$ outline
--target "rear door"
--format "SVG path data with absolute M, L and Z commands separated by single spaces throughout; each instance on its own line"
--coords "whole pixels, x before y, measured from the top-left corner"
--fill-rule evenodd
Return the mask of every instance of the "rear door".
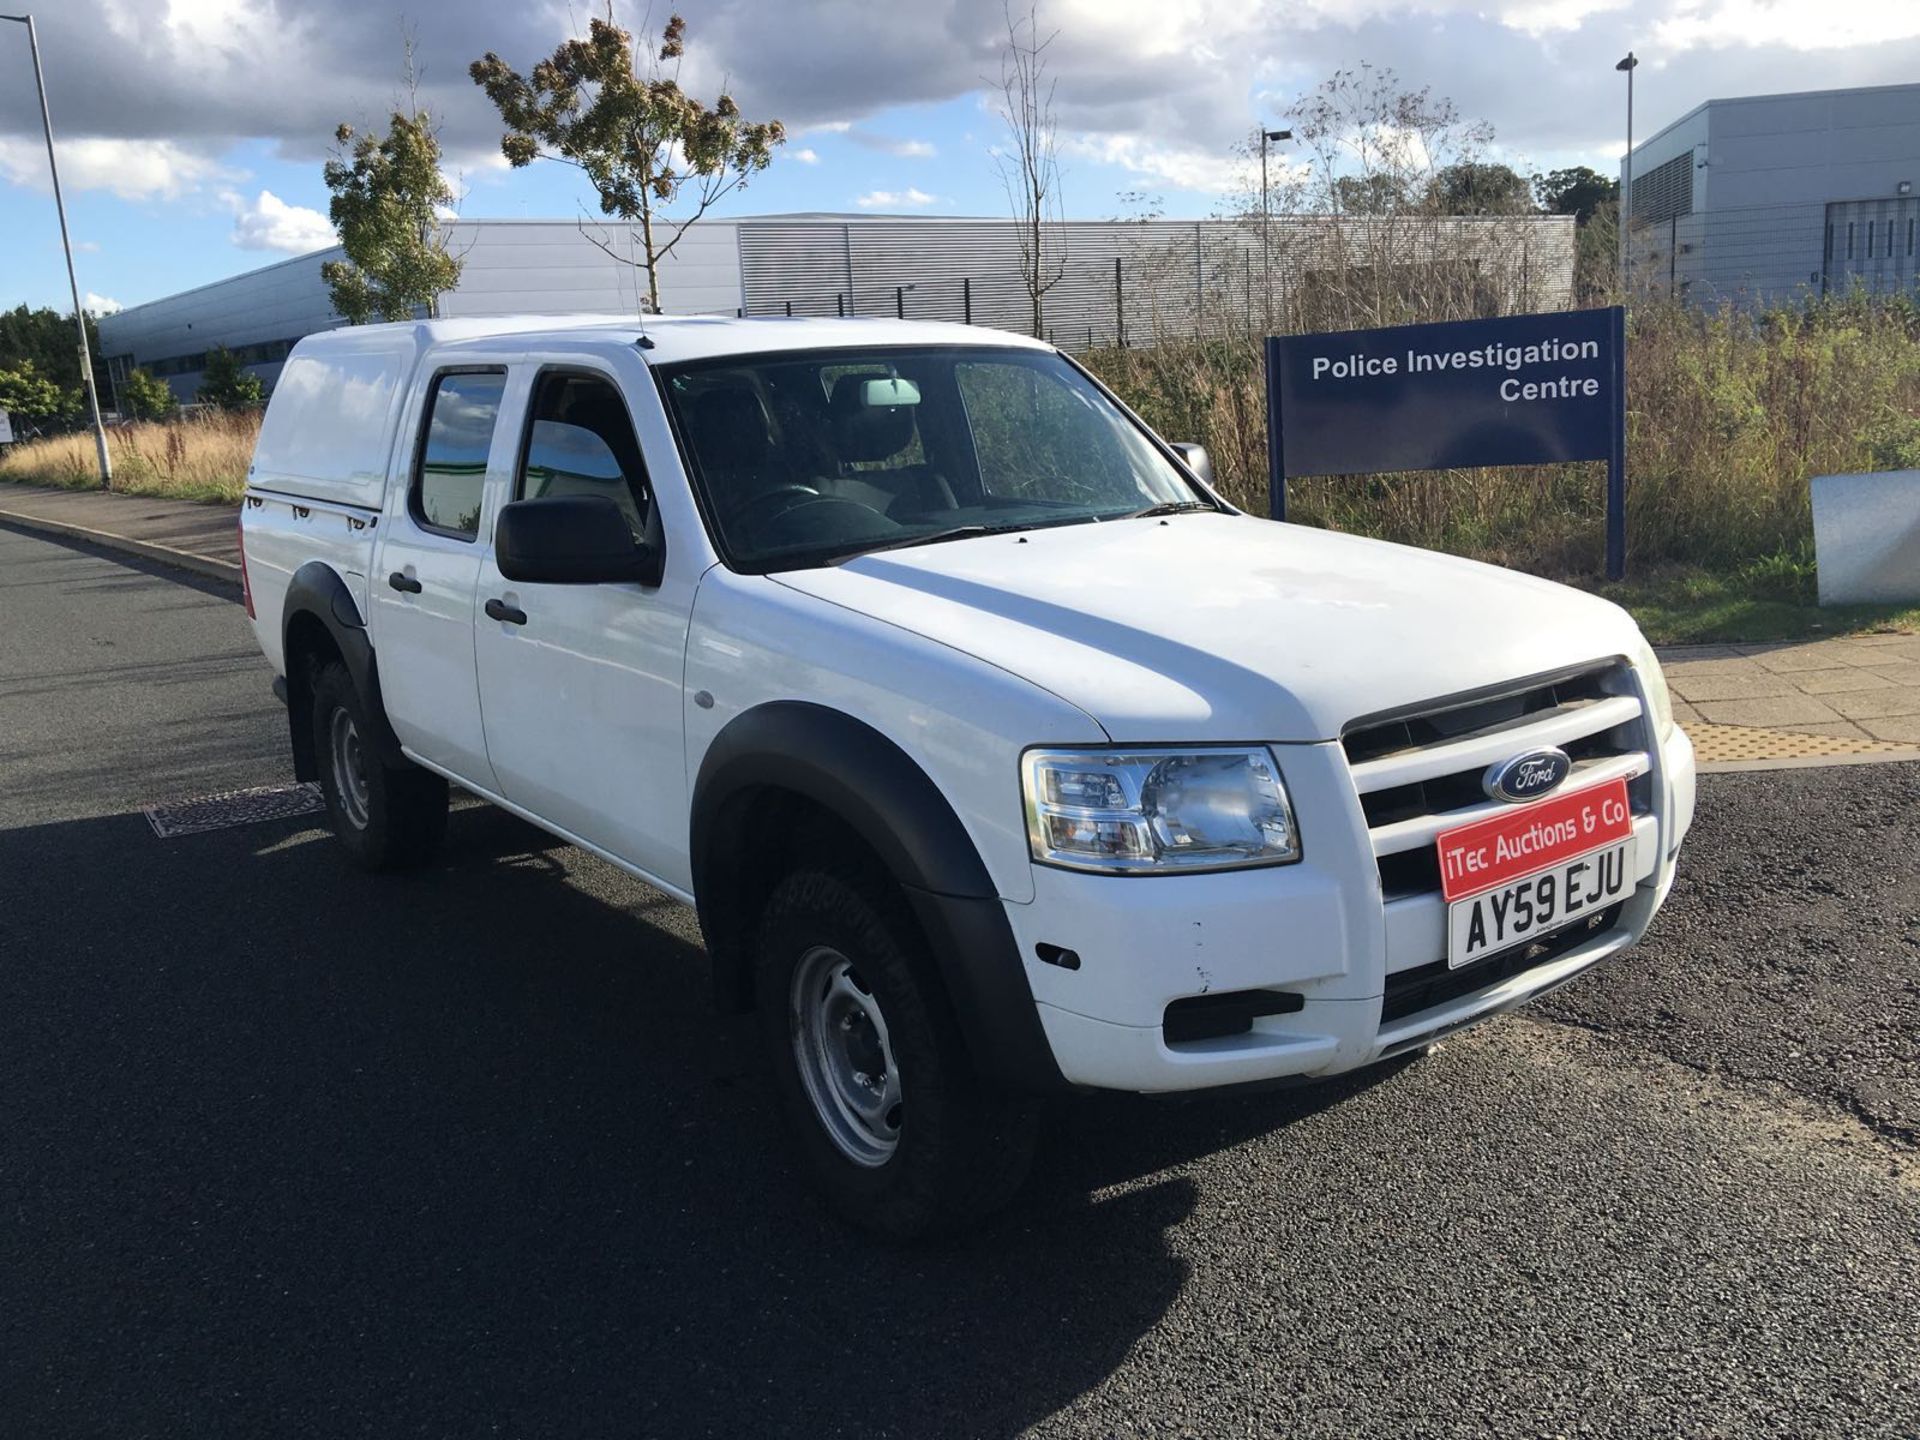
M 697 574 L 670 556 L 660 587 L 633 584 L 550 585 L 509 582 L 500 575 L 489 544 L 480 557 L 478 602 L 498 601 L 494 616 L 478 615 L 475 644 L 488 752 L 502 795 L 540 818 L 680 889 L 690 884 L 686 858 L 688 798 L 683 740 L 682 696 L 685 647 Z M 625 388 L 612 368 L 582 355 L 529 366 L 530 395 L 505 493 L 511 500 L 598 493 L 619 503 L 637 540 L 651 526 L 662 544 L 655 496 L 625 393 L 658 406 L 638 361 Z
M 500 440 L 509 373 L 504 364 L 431 367 L 412 409 L 407 471 L 391 485 L 374 575 L 370 577 L 373 636 L 385 709 L 397 735 L 410 752 L 483 789 L 496 789 L 482 728 L 474 645 L 475 597 L 483 552 L 482 529 L 489 506 L 489 477 L 499 482 L 512 466 L 512 440 Z

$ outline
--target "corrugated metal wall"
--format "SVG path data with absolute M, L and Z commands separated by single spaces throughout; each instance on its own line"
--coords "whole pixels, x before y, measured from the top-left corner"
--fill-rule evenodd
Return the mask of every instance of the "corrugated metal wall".
M 1566 217 L 1441 221 L 1389 233 L 1387 223 L 1289 216 L 1273 218 L 1268 261 L 1263 261 L 1259 228 L 1237 222 L 1078 222 L 1048 227 L 1042 237 L 1045 276 L 1052 280 L 1042 306 L 1046 336 L 1064 347 L 1150 343 L 1156 335 L 1191 334 L 1202 325 L 1259 323 L 1266 307 L 1264 277 L 1269 262 L 1276 301 L 1326 265 L 1352 264 L 1354 254 L 1390 251 L 1410 259 L 1444 234 L 1447 245 L 1497 261 L 1503 290 L 1525 289 L 1524 302 L 1545 309 L 1567 304 L 1572 289 L 1573 226 Z M 1024 277 L 1020 230 L 1013 221 L 915 219 L 744 221 L 738 223 L 743 310 L 748 314 L 891 315 L 962 322 L 1032 333 L 1032 304 Z

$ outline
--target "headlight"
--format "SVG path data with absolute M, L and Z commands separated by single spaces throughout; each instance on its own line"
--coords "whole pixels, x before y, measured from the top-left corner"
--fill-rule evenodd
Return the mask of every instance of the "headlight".
M 1300 859 L 1300 839 L 1279 767 L 1267 748 L 1237 748 L 1028 751 L 1023 758 L 1023 790 L 1032 856 L 1040 863 L 1110 873 L 1159 873 L 1283 864 Z
M 1656 724 L 1656 735 L 1664 742 L 1671 734 L 1675 726 L 1669 689 L 1660 665 L 1650 644 L 1642 637 L 1633 660 Z

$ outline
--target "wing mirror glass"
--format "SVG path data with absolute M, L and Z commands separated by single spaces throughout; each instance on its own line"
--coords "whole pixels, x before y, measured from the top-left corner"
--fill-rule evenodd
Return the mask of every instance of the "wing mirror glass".
M 1216 482 L 1209 454 L 1202 444 L 1187 442 L 1170 442 L 1170 447 L 1183 461 L 1191 472 L 1210 487 Z
M 562 496 L 511 502 L 501 509 L 495 531 L 495 561 L 502 576 L 510 581 L 571 584 L 631 582 L 652 586 L 660 583 L 664 563 L 657 545 L 635 541 L 623 510 L 612 500 L 603 496 Z

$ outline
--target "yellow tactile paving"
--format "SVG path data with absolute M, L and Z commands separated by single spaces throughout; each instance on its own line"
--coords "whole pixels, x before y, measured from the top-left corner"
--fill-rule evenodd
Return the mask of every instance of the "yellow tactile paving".
M 1791 730 L 1694 722 L 1685 727 L 1701 763 L 1806 759 L 1822 757 L 1864 755 L 1914 756 L 1916 748 L 1861 738 L 1810 734 Z

